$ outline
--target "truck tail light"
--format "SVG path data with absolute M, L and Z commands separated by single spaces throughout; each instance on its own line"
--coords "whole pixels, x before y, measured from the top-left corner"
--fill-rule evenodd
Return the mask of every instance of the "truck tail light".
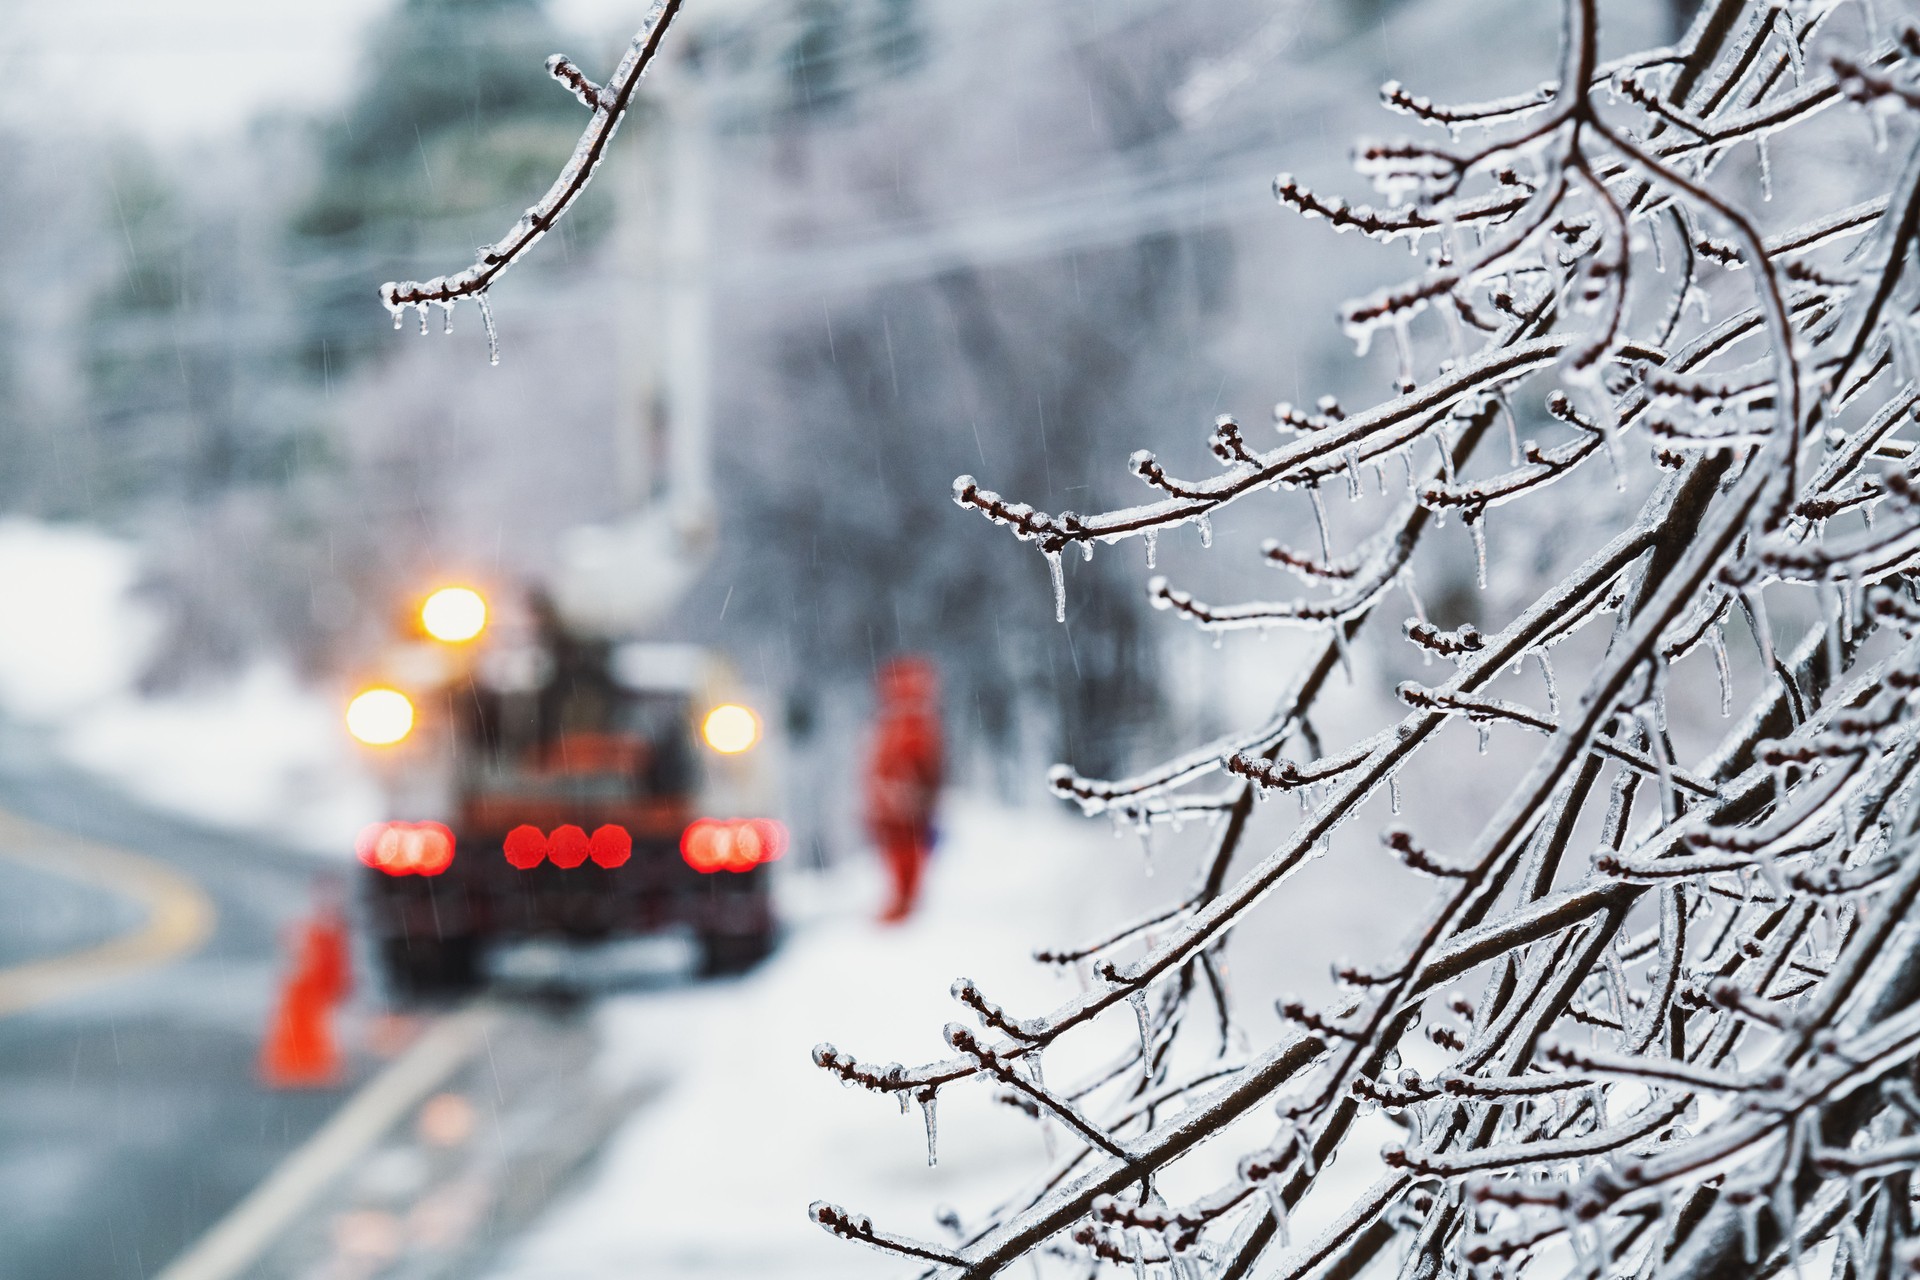
M 437 822 L 413 823 L 396 821 L 372 824 L 362 829 L 356 841 L 356 855 L 363 864 L 392 876 L 418 875 L 435 877 L 447 870 L 454 858 L 455 842 L 449 827 Z
M 754 866 L 775 860 L 785 852 L 788 838 L 785 826 L 771 819 L 742 819 L 726 820 L 702 818 L 689 825 L 683 833 L 681 841 L 683 860 L 697 871 L 708 874 L 724 870 L 737 873 L 745 872 Z
M 589 836 L 578 825 L 566 824 L 547 834 L 530 825 L 515 826 L 505 837 L 503 851 L 507 862 L 518 870 L 528 870 L 548 860 L 561 869 L 574 869 L 590 858 L 597 866 L 607 869 L 619 868 L 631 859 L 632 839 L 627 829 L 616 824 L 603 824 Z
M 510 865 L 520 870 L 528 870 L 546 859 L 548 852 L 548 838 L 537 828 L 530 825 L 522 825 L 514 828 L 506 835 L 504 843 L 504 854 Z
M 586 860 L 589 852 L 589 839 L 584 830 L 577 825 L 567 824 L 554 829 L 547 837 L 547 856 L 555 866 L 568 870 L 578 867 Z
M 613 824 L 606 824 L 595 830 L 589 843 L 589 856 L 596 865 L 609 869 L 613 869 L 625 864 L 631 857 L 632 839 L 626 828 Z

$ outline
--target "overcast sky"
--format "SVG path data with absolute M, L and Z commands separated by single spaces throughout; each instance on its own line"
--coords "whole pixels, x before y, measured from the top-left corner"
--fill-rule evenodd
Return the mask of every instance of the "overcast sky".
M 340 100 L 350 84 L 361 32 L 395 0 L 15 0 L 0 0 L 0 117 L 15 125 L 31 127 L 55 119 L 118 125 L 159 142 L 181 141 L 232 130 L 263 107 L 316 108 Z M 645 0 L 554 0 L 550 7 L 563 28 L 598 34 L 638 25 L 647 7 Z

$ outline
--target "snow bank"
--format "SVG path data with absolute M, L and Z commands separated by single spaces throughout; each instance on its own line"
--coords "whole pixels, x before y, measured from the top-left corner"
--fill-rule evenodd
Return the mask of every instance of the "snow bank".
M 141 697 L 135 686 L 160 632 L 160 618 L 134 593 L 140 574 L 138 547 L 89 527 L 0 519 L 0 594 L 8 619 L 0 629 L 0 714 L 47 731 L 57 755 L 156 806 L 210 824 L 271 836 L 280 842 L 337 853 L 349 850 L 358 827 L 378 816 L 379 795 L 346 742 L 330 699 L 301 685 L 278 663 L 262 660 L 226 683 L 156 698 Z
M 159 630 L 159 619 L 131 596 L 139 569 L 133 546 L 84 527 L 49 525 L 18 518 L 0 519 L 0 601 L 5 601 L 6 625 L 0 627 L 0 707 L 15 718 L 36 723 L 60 722 L 127 690 L 146 661 Z

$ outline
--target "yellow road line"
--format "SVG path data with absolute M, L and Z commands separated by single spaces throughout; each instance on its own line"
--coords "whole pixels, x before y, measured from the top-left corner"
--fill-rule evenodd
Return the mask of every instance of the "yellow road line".
M 14 1014 L 192 953 L 210 936 L 216 916 L 214 904 L 195 883 L 160 862 L 123 849 L 93 842 L 0 811 L 0 859 L 92 886 L 137 901 L 147 915 L 144 925 L 109 941 L 69 953 L 0 968 L 0 1016 Z

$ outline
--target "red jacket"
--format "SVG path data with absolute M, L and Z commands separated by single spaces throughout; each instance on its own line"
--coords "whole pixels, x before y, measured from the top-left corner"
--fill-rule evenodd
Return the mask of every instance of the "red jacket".
M 866 773 L 866 817 L 873 829 L 904 827 L 923 830 L 931 823 L 943 774 L 941 733 L 937 717 L 929 708 L 910 706 L 895 706 L 884 709 L 878 722 Z

